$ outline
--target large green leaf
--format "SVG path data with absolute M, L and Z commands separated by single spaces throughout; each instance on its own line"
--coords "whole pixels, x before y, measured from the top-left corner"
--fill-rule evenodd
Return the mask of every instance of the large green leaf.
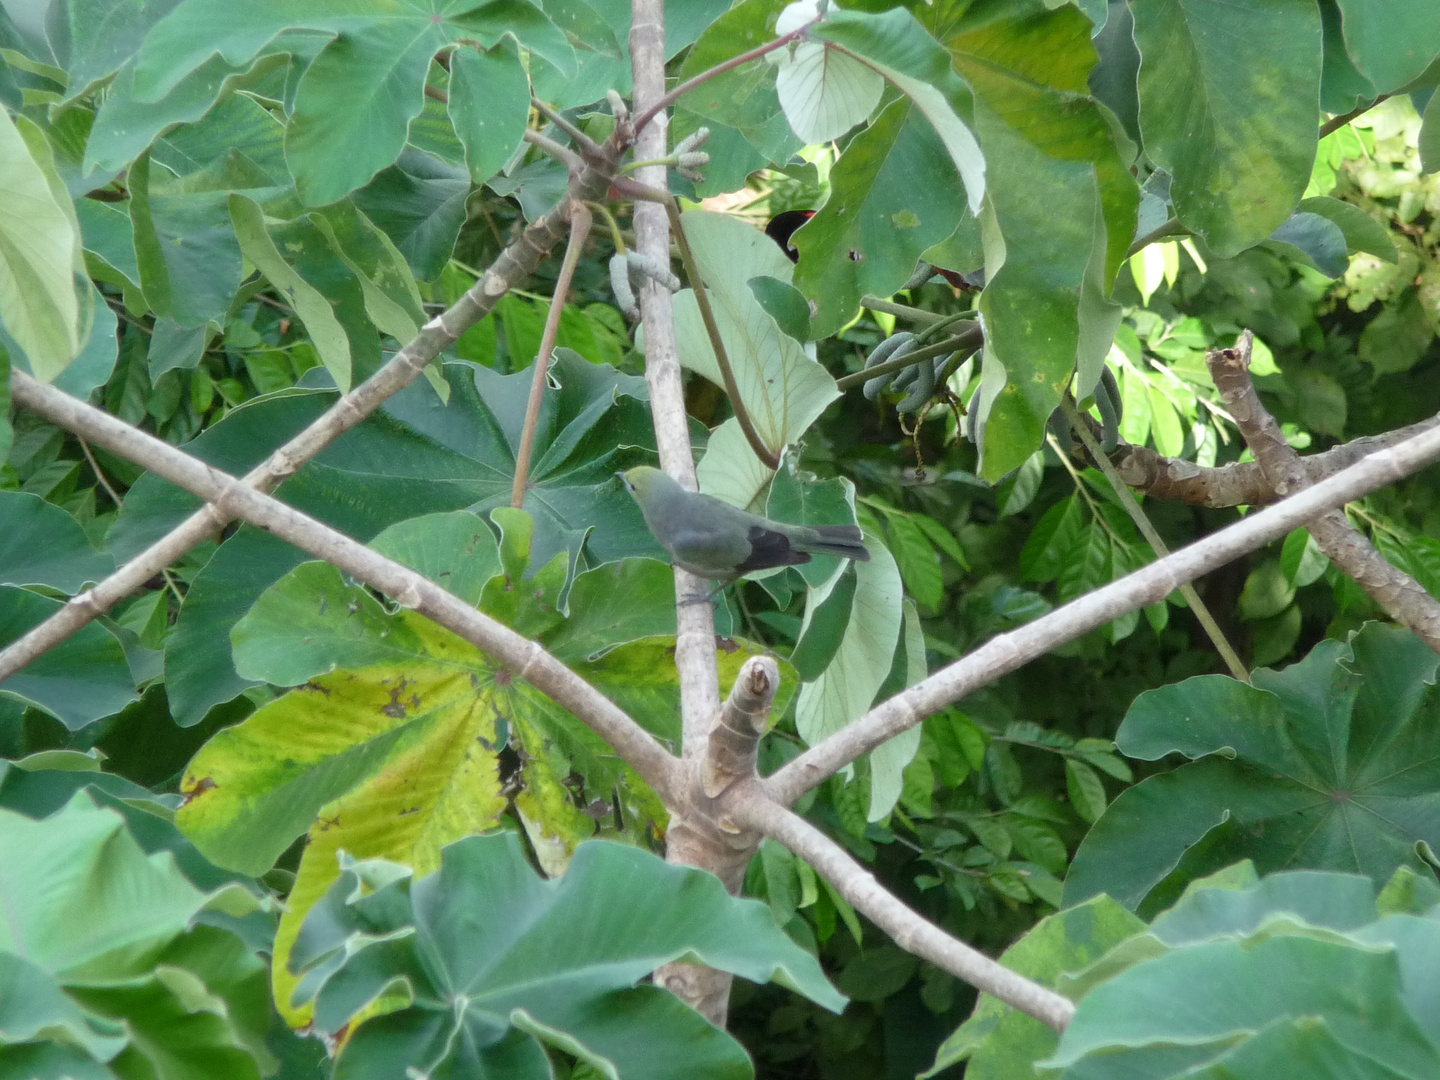
M 405 144 L 409 124 L 423 109 L 425 77 L 432 57 L 448 37 L 440 22 L 425 18 L 376 21 L 347 30 L 322 50 L 306 71 L 298 87 L 295 110 L 286 133 L 286 152 L 301 200 L 311 206 L 327 205 L 369 182 L 374 175 L 395 161 Z
M 1087 94 L 1087 76 L 1097 61 L 1086 18 L 1071 6 L 996 20 L 951 36 L 946 42 L 957 66 L 975 90 L 975 128 L 987 155 L 991 217 L 985 221 L 1001 234 L 988 242 L 987 285 L 980 302 L 987 329 L 985 390 L 981 397 L 983 475 L 995 481 L 1023 463 L 1040 444 L 1045 424 L 1077 367 L 1082 388 L 1094 385 L 1121 311 L 1106 299 L 1134 233 L 1139 195 L 1110 118 Z
M 456 132 L 465 150 L 465 160 L 473 182 L 482 184 L 501 170 L 519 146 L 528 122 L 530 109 L 530 85 L 520 57 L 512 42 L 506 39 L 486 53 L 462 47 L 451 58 L 448 110 Z
M 947 151 L 932 127 L 907 99 L 891 103 L 870 126 L 852 139 L 830 173 L 831 195 L 823 208 L 793 238 L 801 259 L 795 270 L 795 285 L 818 304 L 809 332 L 816 337 L 828 336 L 855 315 L 862 295 L 891 296 L 913 273 L 923 251 L 951 236 L 965 211 L 965 198 Z
M 561 71 L 542 56 L 532 57 L 530 72 L 535 94 L 562 109 L 602 100 L 611 88 L 628 99 L 632 89 L 628 44 L 631 31 L 631 5 L 628 0 L 591 0 L 583 6 L 571 0 L 560 3 L 546 3 L 546 10 L 557 23 L 568 28 L 576 25 L 567 18 L 567 10 L 587 6 L 609 31 L 596 34 L 579 34 L 573 28 L 566 31 L 579 47 L 575 55 L 575 70 L 573 74 Z M 728 7 L 728 0 L 668 0 L 664 6 L 664 37 L 666 60 L 670 59 L 693 43 L 705 28 Z M 611 41 L 620 48 L 612 53 Z
M 1136 226 L 1139 191 L 1130 171 L 1129 151 L 1122 149 L 1111 118 L 1089 95 L 1089 77 L 1098 60 L 1089 22 L 1075 7 L 1066 5 L 1046 12 L 994 21 L 959 34 L 946 42 L 957 69 L 964 75 L 977 98 L 986 102 L 997 117 L 1037 148 L 1059 161 L 1088 162 L 1093 169 L 1104 226 L 1102 239 L 1101 287 L 1106 294 L 1126 257 Z M 1044 178 L 1047 198 L 1057 180 Z M 1033 192 L 1040 177 L 1033 177 L 1025 187 Z M 1002 212 L 999 220 L 1004 233 L 1006 221 Z
M 869 66 L 839 50 L 828 49 L 823 42 L 804 40 L 767 57 L 777 68 L 775 86 L 777 97 L 794 133 L 806 144 L 818 144 L 835 140 L 866 118 L 879 103 L 884 89 L 884 79 Z M 788 33 L 814 17 L 814 7 L 792 5 L 782 12 L 775 28 L 778 34 Z
M 746 133 L 763 129 L 782 113 L 775 89 L 775 65 L 760 60 L 745 64 L 711 78 L 679 100 L 677 109 L 692 112 L 708 122 L 722 124 Z M 683 79 L 688 79 L 763 44 L 773 37 L 774 22 L 787 0 L 743 0 L 710 24 L 686 57 L 680 73 Z
M 1221 0 L 1140 0 L 1132 5 L 1136 40 L 1142 59 L 1139 76 L 1140 124 L 1149 158 L 1174 174 L 1170 192 L 1180 222 L 1203 237 L 1215 252 L 1227 257 L 1264 239 L 1290 215 L 1308 183 L 1317 143 L 1316 103 L 1321 69 L 1321 22 L 1315 5 L 1287 0 L 1268 0 L 1247 6 L 1242 14 Z
M 231 65 L 213 56 L 157 100 L 140 99 L 136 91 L 133 59 L 119 69 L 99 105 L 81 166 L 82 173 L 93 184 L 122 169 L 154 143 L 158 136 L 177 125 L 200 121 L 202 128 L 211 117 L 231 119 L 237 112 L 260 113 L 265 112 L 254 100 L 227 94 L 235 87 L 251 85 L 263 76 L 285 65 L 289 57 L 276 53 L 249 64 Z M 242 153 L 249 149 L 246 139 L 239 138 L 231 145 Z M 157 159 L 170 166 L 174 157 L 161 151 Z M 288 179 L 282 167 L 274 182 L 285 183 Z M 183 174 L 194 169 L 176 170 Z M 227 109 L 226 102 L 236 103 Z
M 140 4 L 116 3 L 112 0 L 69 0 L 58 13 L 66 22 L 65 43 L 68 47 L 65 65 L 69 78 L 67 99 L 79 98 L 98 81 L 113 73 L 138 51 L 146 35 L 158 20 L 168 14 L 181 0 L 169 0 Z
M 1102 896 L 1044 918 L 999 957 L 1002 964 L 1020 974 L 1054 988 L 1060 975 L 1087 967 L 1119 943 L 1145 928 L 1142 921 L 1108 897 Z M 948 1037 L 936 1053 L 935 1065 L 926 1076 L 962 1061 L 968 1061 L 965 1074 L 972 1080 L 1005 1080 L 1026 1075 L 1033 1062 L 1053 1052 L 1059 1037 L 1041 1022 L 988 995 L 982 994 L 970 1018 Z
M 71 730 L 77 730 L 99 719 L 115 714 L 137 698 L 135 683 L 119 640 L 108 629 L 92 623 L 50 650 L 0 684 L 0 696 L 14 698 L 45 710 Z M 0 641 L 7 645 L 63 607 L 59 602 L 16 587 L 0 587 Z
M 1279 1075 L 1318 1075 L 1305 1066 L 1324 1066 L 1324 1075 L 1423 1077 L 1440 1070 L 1440 1053 L 1405 1004 L 1399 963 L 1394 952 L 1373 952 L 1348 942 L 1281 934 L 1256 941 L 1216 940 L 1189 946 L 1132 967 L 1085 995 L 1047 1067 L 1071 1067 L 1066 1076 L 1100 1075 L 1076 1065 L 1087 1058 L 1114 1074 L 1165 1077 L 1177 1075 L 1263 1080 L 1278 1061 L 1289 1067 Z M 1197 1066 L 1213 1062 L 1204 1072 Z
M 985 160 L 962 116 L 969 113 L 970 93 L 953 71 L 945 49 L 929 35 L 908 10 L 897 8 L 878 14 L 853 11 L 832 11 L 825 22 L 812 32 L 842 49 L 882 75 L 913 101 L 935 130 L 948 152 L 963 183 L 971 214 L 978 214 L 986 188 Z
M 844 634 L 829 664 L 817 679 L 802 686 L 796 705 L 796 730 L 810 746 L 850 724 L 868 711 L 889 674 L 903 622 L 901 578 L 893 558 L 877 536 L 867 535 L 866 542 L 871 554 L 870 562 L 854 563 L 855 583 L 850 610 L 831 617 L 847 617 Z M 880 748 L 881 761 L 895 777 L 913 755 L 920 739 L 918 728 L 892 739 L 899 746 Z M 804 626 L 808 629 L 838 581 L 838 574 L 831 586 L 808 590 Z M 889 806 L 874 815 L 882 818 Z
M 509 502 L 515 453 L 529 391 L 530 373 L 504 376 L 471 364 L 447 365 L 450 401 L 442 407 L 428 384 L 415 384 L 391 399 L 382 412 L 344 435 L 280 489 L 280 497 L 365 543 L 388 525 L 423 514 L 464 509 L 480 512 Z M 536 520 L 531 565 L 544 566 L 559 552 L 567 553 L 568 575 L 577 572 L 582 549 L 592 565 L 659 552 L 634 503 L 615 478 L 613 472 L 653 459 L 653 435 L 642 383 L 560 349 L 551 375 L 562 385 L 547 390 L 536 441 L 527 506 Z M 197 723 L 211 706 L 238 694 L 248 683 L 234 674 L 225 635 L 259 594 L 304 557 L 287 545 L 250 529 L 240 529 L 195 580 L 167 648 L 167 674 L 174 716 L 183 724 Z M 242 407 L 189 445 L 193 453 L 225 470 L 242 474 L 272 448 L 313 420 L 328 402 L 327 396 L 275 397 Z M 110 538 L 110 550 L 123 559 L 159 537 L 199 504 L 151 475 L 136 483 Z
M 371 182 L 354 194 L 355 202 L 389 237 L 411 265 L 417 278 L 428 281 L 438 278 L 450 257 L 460 230 L 467 218 L 466 202 L 471 189 L 468 170 L 417 150 L 406 150 L 395 165 L 381 171 Z
M 1380 882 L 1413 858 L 1416 843 L 1440 845 L 1436 790 L 1440 787 L 1440 705 L 1431 689 L 1440 658 L 1409 632 L 1373 623 L 1343 642 L 1321 641 L 1305 660 L 1281 671 L 1256 670 L 1252 687 L 1223 676 L 1201 676 L 1140 695 L 1116 735 L 1118 748 L 1132 757 L 1155 761 L 1175 751 L 1198 760 L 1150 778 L 1120 794 L 1095 825 L 1076 854 L 1065 886 L 1069 903 L 1105 891 L 1133 909 L 1178 867 L 1170 887 L 1240 858 L 1251 858 L 1261 870 L 1291 866 L 1361 872 Z
M 0 492 L 0 585 L 47 585 L 73 595 L 87 582 L 98 582 L 115 570 L 114 558 L 95 550 L 78 522 L 61 508 L 27 492 Z
M 256 1080 L 274 1065 L 262 1044 L 268 1020 L 264 999 L 264 966 L 236 936 L 210 925 L 192 926 L 208 906 L 240 910 L 217 895 L 207 896 L 185 880 L 168 853 L 146 855 L 127 832 L 124 819 L 80 792 L 50 818 L 35 821 L 9 810 L 0 810 L 0 887 L 7 916 L 0 934 L 1 1031 L 0 1068 L 10 1075 L 219 1077 L 228 1080 Z M 46 1059 L 58 1066 L 55 1072 L 27 1072 Z
M 425 1061 L 438 1071 L 539 1079 L 551 1075 L 544 1053 L 530 1038 L 580 1057 L 605 1075 L 639 1078 L 696 1075 L 741 1078 L 753 1073 L 741 1047 L 661 988 L 634 984 L 663 963 L 684 957 L 758 981 L 778 980 L 837 1012 L 844 1001 L 825 980 L 816 961 L 782 934 L 762 903 L 729 897 L 716 878 L 623 845 L 594 842 L 581 846 L 565 876 L 548 882 L 536 876 L 513 834 L 466 839 L 446 849 L 439 871 L 412 881 L 389 868 L 362 864 L 346 871 L 307 922 L 294 960 L 309 969 L 303 992 L 315 999 L 316 1024 L 331 1033 L 345 1027 L 398 976 L 408 983 L 401 1008 L 363 1023 L 348 1042 L 339 1067 L 355 1077 L 390 1076 L 394 1063 Z M 361 900 L 361 880 L 383 885 Z
M 79 243 L 78 226 L 67 196 L 53 188 L 22 132 L 8 114 L 0 115 L 0 321 L 28 356 L 35 376 L 49 382 L 59 375 L 80 350 L 80 311 L 74 279 Z
M 235 188 L 248 188 L 256 185 L 217 174 L 204 184 L 162 182 L 165 171 L 154 167 L 144 155 L 128 171 L 134 246 L 146 302 L 157 314 L 171 317 L 182 326 L 192 327 L 223 318 L 242 280 L 242 253 L 230 218 L 229 191 Z M 254 181 L 263 185 L 269 179 L 260 175 Z
M 1440 53 L 1440 8 L 1426 0 L 1338 0 L 1346 49 L 1355 66 L 1370 82 L 1377 93 L 1388 94 L 1410 82 L 1422 73 Z
M 754 296 L 748 281 L 762 275 L 789 284 L 794 269 L 780 249 L 764 234 L 729 215 L 697 210 L 682 214 L 682 221 L 705 283 L 741 398 L 763 443 L 776 453 L 801 436 L 837 394 L 832 376 L 806 354 L 802 345 L 784 332 Z M 676 327 L 681 363 L 719 385 L 723 383 L 692 292 L 684 290 L 675 299 Z
M 347 392 L 351 386 L 352 366 L 348 338 L 327 298 L 305 280 L 284 258 L 265 226 L 264 213 L 258 202 L 239 194 L 231 194 L 228 207 L 241 252 L 290 303 L 330 375 L 341 392 Z
M 286 134 L 286 154 L 301 199 L 309 205 L 325 205 L 360 187 L 396 160 L 405 144 L 409 123 L 422 110 L 424 82 L 433 55 L 462 36 L 492 47 L 507 33 L 563 69 L 573 70 L 573 49 L 537 6 L 515 0 L 496 0 L 477 6 L 454 0 L 435 5 L 404 2 L 384 5 L 358 0 L 327 5 L 324 10 L 298 0 L 241 8 L 216 0 L 190 0 L 158 23 L 146 40 L 135 65 L 136 95 L 142 100 L 159 98 L 217 53 L 227 64 L 244 65 L 280 33 L 294 28 L 335 35 L 307 67 L 296 89 L 292 119 Z

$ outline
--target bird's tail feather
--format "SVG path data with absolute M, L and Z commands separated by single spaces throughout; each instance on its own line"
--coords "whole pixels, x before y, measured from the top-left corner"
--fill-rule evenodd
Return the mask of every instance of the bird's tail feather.
M 869 561 L 871 557 L 865 545 L 861 531 L 856 525 L 831 525 L 827 526 L 814 526 L 809 529 L 812 534 L 805 537 L 801 550 L 860 561 Z

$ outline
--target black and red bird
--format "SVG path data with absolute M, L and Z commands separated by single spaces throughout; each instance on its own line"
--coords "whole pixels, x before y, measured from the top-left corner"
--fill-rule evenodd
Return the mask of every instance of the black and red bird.
M 800 227 L 815 216 L 816 210 L 789 210 L 780 213 L 771 218 L 764 230 L 782 249 L 792 262 L 798 262 L 799 252 L 790 242 L 793 235 Z
M 772 217 L 765 227 L 765 233 L 778 244 L 792 262 L 798 263 L 800 254 L 791 242 L 791 238 L 798 229 L 815 216 L 816 210 L 787 210 Z M 965 274 L 939 267 L 933 269 L 960 292 L 980 291 L 984 283 L 984 269 Z M 853 252 L 851 258 L 859 258 Z

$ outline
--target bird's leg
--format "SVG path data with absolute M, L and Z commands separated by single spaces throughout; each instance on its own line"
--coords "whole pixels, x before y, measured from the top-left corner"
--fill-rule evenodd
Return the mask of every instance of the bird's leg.
M 722 582 L 713 589 L 704 593 L 693 593 L 679 600 L 678 605 L 684 606 L 701 603 L 713 603 L 714 599 L 725 589 L 728 583 Z

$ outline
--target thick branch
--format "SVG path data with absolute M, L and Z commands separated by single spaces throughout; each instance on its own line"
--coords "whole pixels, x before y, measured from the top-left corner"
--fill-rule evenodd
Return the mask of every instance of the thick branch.
M 1440 604 L 1412 577 L 1388 562 L 1348 520 L 1342 509 L 1327 511 L 1306 524 L 1319 549 L 1367 592 L 1391 617 L 1414 632 L 1436 651 L 1440 653 Z M 1260 401 L 1248 369 L 1254 336 L 1246 329 L 1234 348 L 1211 350 L 1206 356 L 1212 378 L 1271 487 L 1281 496 L 1307 489 L 1311 484 L 1301 457 L 1287 443 L 1280 426 Z
M 574 273 L 592 225 L 592 215 L 584 203 L 575 202 L 570 205 L 571 228 L 569 240 L 543 330 L 539 350 L 535 359 L 533 377 L 517 455 L 511 505 L 515 508 L 523 508 L 535 436 L 544 395 L 548 370 L 566 300 Z
M 639 295 L 645 339 L 646 375 L 662 468 L 692 490 L 697 488 L 676 338 L 672 297 L 667 288 L 647 279 Z M 681 686 L 684 756 L 695 762 L 702 753 L 711 720 L 720 704 L 713 611 L 709 604 L 682 603 L 678 604 L 676 660 Z M 635 110 L 646 123 L 636 128 L 635 156 L 643 160 L 666 157 L 668 118 L 663 107 L 657 105 L 665 97 L 663 0 L 634 0 L 631 39 Z M 663 265 L 670 265 L 669 219 L 663 205 L 638 200 L 633 210 L 637 249 Z M 665 166 L 647 166 L 635 172 L 636 181 L 663 192 L 668 187 Z M 708 584 L 680 569 L 676 570 L 677 600 L 708 590 Z
M 765 789 L 777 801 L 787 805 L 840 769 L 931 714 L 1043 654 L 1126 613 L 1159 600 L 1178 587 L 1284 535 L 1322 513 L 1399 480 L 1440 459 L 1440 429 L 1431 429 L 1391 448 L 1377 452 L 1335 476 L 1140 569 L 1007 634 L 997 636 L 968 655 L 885 702 L 849 726 L 803 753 L 765 781 Z
M 223 515 L 243 519 L 320 558 L 426 616 L 480 648 L 579 717 L 614 747 L 663 798 L 673 793 L 678 762 L 634 720 L 540 646 L 481 613 L 421 575 L 382 556 L 354 540 L 168 444 L 23 373 L 13 371 L 11 385 L 14 401 L 66 430 L 75 432 L 218 506 Z
M 747 660 L 712 726 L 702 770 L 702 788 L 707 797 L 716 798 L 733 783 L 755 776 L 759 740 L 769 728 L 771 707 L 780 683 L 779 668 L 773 657 L 761 656 Z
M 1123 445 L 1112 457 L 1122 478 L 1132 488 L 1152 497 L 1213 508 L 1224 508 L 1243 505 L 1261 506 L 1276 502 L 1277 496 L 1257 462 L 1237 462 L 1218 467 L 1203 467 L 1182 459 L 1165 457 L 1146 447 Z M 1366 436 L 1301 459 L 1309 480 L 1316 484 L 1378 451 L 1396 445 L 1440 425 L 1440 415 L 1426 420 L 1376 436 Z
M 738 781 L 753 782 L 759 736 L 769 727 L 771 705 L 781 682 L 775 658 L 756 655 L 745 662 L 725 702 L 714 719 L 700 773 L 704 783 L 695 785 L 696 771 L 688 766 L 685 771 L 689 780 L 683 805 L 672 805 L 671 827 L 667 834 L 667 857 L 673 862 L 706 868 L 718 876 L 732 894 L 739 895 L 747 868 L 760 843 L 760 835 L 722 819 L 714 797 Z M 658 968 L 653 980 L 675 993 L 715 1023 L 724 1026 L 732 977 L 726 972 L 692 963 L 674 962 Z
M 503 295 L 535 271 L 546 254 L 566 234 L 569 200 L 599 200 L 607 190 L 609 168 L 593 168 L 572 177 L 567 201 L 526 228 L 452 307 L 427 323 L 407 345 L 370 378 L 339 399 L 327 412 L 247 475 L 244 482 L 261 491 L 271 491 L 342 434 L 361 422 L 391 396 L 417 379 L 434 358 L 469 328 L 489 314 Z M 0 651 L 0 683 L 135 592 L 199 544 L 215 536 L 229 519 L 213 506 L 207 505 L 97 586 L 72 598 L 61 610 Z
M 1014 972 L 948 934 L 901 902 L 834 842 L 801 817 L 770 800 L 754 787 L 747 786 L 723 801 L 736 823 L 771 836 L 814 867 L 858 910 L 866 915 L 901 947 L 1059 1031 L 1064 1031 L 1076 1008 L 1068 999 Z

